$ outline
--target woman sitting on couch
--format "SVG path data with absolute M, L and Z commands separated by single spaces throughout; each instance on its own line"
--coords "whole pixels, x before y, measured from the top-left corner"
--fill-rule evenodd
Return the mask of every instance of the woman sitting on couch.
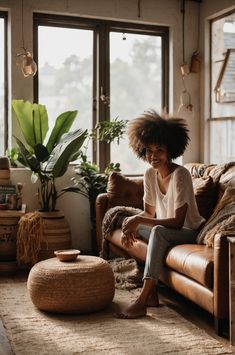
M 150 164 L 144 176 L 144 211 L 137 215 L 125 218 L 122 226 L 121 245 L 128 252 L 139 237 L 148 244 L 144 273 L 143 280 L 143 287 L 139 296 L 135 302 L 115 315 L 120 318 L 136 318 L 146 315 L 147 306 L 158 306 L 158 296 L 156 292 L 156 286 L 167 249 L 172 246 L 187 243 L 195 243 L 198 232 L 205 221 L 199 214 L 195 199 L 191 177 L 189 170 L 171 161 L 184 153 L 189 141 L 188 131 L 184 119 L 174 118 L 165 119 L 161 117 L 154 111 L 148 111 L 139 117 L 130 121 L 128 125 L 128 136 L 130 144 L 137 156 Z

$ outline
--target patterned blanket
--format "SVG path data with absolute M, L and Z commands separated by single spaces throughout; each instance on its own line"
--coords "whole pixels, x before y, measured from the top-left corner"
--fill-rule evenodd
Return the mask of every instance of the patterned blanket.
M 102 224 L 102 234 L 103 238 L 102 243 L 102 249 L 100 253 L 100 256 L 105 259 L 109 259 L 109 247 L 108 242 L 105 238 L 111 235 L 114 230 L 122 227 L 123 220 L 127 217 L 129 217 L 137 214 L 141 212 L 142 212 L 142 210 L 137 208 L 125 206 L 115 206 L 107 211 L 104 217 Z
M 235 188 L 227 188 L 221 200 L 216 207 L 212 215 L 207 222 L 204 227 L 199 234 L 196 241 L 200 244 L 205 244 L 209 247 L 213 247 L 214 243 L 214 237 L 216 233 L 230 231 L 235 231 Z

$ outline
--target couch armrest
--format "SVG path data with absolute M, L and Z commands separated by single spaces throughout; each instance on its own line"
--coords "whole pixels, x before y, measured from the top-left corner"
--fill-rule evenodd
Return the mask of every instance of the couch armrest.
M 102 193 L 97 196 L 96 203 L 96 239 L 98 251 L 100 251 L 102 246 L 102 222 L 105 214 L 108 208 L 108 197 L 107 193 Z
M 226 232 L 220 232 L 215 235 L 214 242 L 214 315 L 219 319 L 223 319 L 228 318 L 229 314 L 229 257 L 228 246 L 229 244 L 227 239 L 228 235 Z

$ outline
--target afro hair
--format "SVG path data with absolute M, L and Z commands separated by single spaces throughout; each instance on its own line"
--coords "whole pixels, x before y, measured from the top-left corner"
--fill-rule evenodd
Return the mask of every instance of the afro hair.
M 185 120 L 181 118 L 164 118 L 158 115 L 156 111 L 152 110 L 144 112 L 141 116 L 129 121 L 127 128 L 127 132 L 129 140 L 129 144 L 138 158 L 141 158 L 142 160 L 146 160 L 146 146 L 150 144 L 164 145 L 167 149 L 169 158 L 171 159 L 175 159 L 183 154 L 188 144 L 190 139 L 188 135 L 188 129 Z

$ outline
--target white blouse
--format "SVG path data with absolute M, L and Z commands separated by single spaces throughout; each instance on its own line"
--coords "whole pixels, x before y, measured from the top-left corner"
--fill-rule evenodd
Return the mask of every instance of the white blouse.
M 181 208 L 186 202 L 188 206 L 184 223 L 184 227 L 190 228 L 196 230 L 205 220 L 199 213 L 194 194 L 192 180 L 191 176 L 188 170 L 182 166 L 178 166 L 172 173 L 170 179 L 167 192 L 164 195 L 160 190 L 157 177 L 158 173 L 155 169 L 151 167 L 145 172 L 144 179 L 144 202 L 150 205 L 155 207 L 156 211 L 156 215 L 158 219 L 174 218 L 176 209 Z

